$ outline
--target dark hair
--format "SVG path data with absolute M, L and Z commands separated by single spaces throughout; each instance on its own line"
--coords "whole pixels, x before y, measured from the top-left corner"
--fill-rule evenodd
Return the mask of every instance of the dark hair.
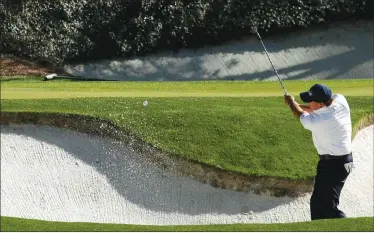
M 331 105 L 333 101 L 333 98 L 331 98 L 327 101 L 321 102 L 324 103 L 327 107 Z

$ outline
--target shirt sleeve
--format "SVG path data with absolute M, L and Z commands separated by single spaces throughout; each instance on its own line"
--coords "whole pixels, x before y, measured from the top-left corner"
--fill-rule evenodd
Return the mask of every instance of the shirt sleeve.
M 335 101 L 339 103 L 340 105 L 344 106 L 345 109 L 349 112 L 350 112 L 350 108 L 348 103 L 346 99 L 343 95 L 339 94 L 335 94 L 333 97 Z
M 321 122 L 321 116 L 318 114 L 304 112 L 300 117 L 300 121 L 304 128 L 312 131 L 313 128 L 320 122 Z

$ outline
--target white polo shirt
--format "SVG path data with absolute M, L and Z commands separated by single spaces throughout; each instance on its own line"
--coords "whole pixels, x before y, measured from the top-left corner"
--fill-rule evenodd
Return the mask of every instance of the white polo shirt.
M 331 105 L 317 110 L 310 113 L 305 113 L 300 116 L 300 121 L 304 128 L 309 130 L 312 132 L 313 142 L 315 147 L 320 155 L 326 154 L 333 155 L 344 155 L 352 152 L 351 140 L 352 130 L 350 112 L 350 108 L 344 96 L 340 94 L 336 94 L 331 97 L 334 99 Z

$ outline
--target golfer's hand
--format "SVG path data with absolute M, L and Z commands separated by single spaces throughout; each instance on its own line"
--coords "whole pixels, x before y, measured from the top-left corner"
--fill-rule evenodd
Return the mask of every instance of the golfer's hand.
M 344 166 L 345 168 L 348 173 L 352 172 L 353 168 L 355 168 L 355 166 L 353 162 L 348 162 L 350 163 L 345 163 Z
M 293 96 L 289 94 L 285 94 L 284 97 L 285 104 L 288 106 L 289 104 L 290 103 L 296 99 L 293 97 Z

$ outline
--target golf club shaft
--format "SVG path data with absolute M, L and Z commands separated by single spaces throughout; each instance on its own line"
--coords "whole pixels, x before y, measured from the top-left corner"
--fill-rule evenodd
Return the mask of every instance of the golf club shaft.
M 276 69 L 269 55 L 265 46 L 259 33 L 258 32 L 257 30 L 256 32 L 257 34 L 263 47 L 270 62 L 273 68 L 280 83 L 283 89 L 285 94 L 287 95 L 288 93 L 285 88 L 283 84 L 281 79 L 280 78 Z

